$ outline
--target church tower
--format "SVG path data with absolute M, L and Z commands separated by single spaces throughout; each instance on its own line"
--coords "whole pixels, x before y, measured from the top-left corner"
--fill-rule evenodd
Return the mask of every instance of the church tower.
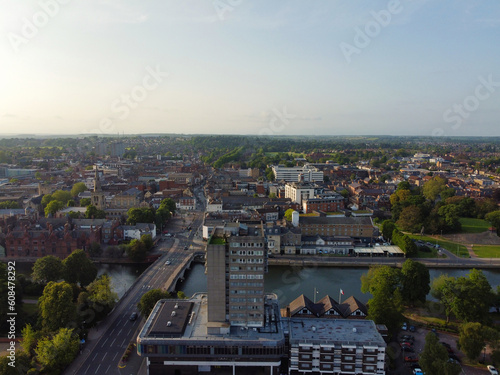
M 91 194 L 91 204 L 95 206 L 96 208 L 100 210 L 104 210 L 106 208 L 105 201 L 105 196 L 101 188 L 101 184 L 100 184 L 98 167 L 96 165 L 95 172 L 94 185 L 94 189 L 92 193 Z

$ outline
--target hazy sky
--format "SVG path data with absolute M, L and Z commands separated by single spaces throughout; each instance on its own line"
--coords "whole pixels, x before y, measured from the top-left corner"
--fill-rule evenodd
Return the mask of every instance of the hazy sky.
M 344 134 L 461 135 L 500 135 L 500 2 L 472 0 L 311 1 L 227 0 L 190 1 L 50 0 L 1 0 L 0 8 L 0 133 L 63 134 L 108 133 L 194 133 L 339 135 Z

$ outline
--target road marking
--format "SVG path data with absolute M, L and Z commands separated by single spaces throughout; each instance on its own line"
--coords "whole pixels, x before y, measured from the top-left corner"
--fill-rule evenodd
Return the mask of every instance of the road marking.
M 113 362 L 118 354 L 118 351 L 117 354 L 116 352 L 112 360 Z M 90 366 L 90 365 L 89 364 L 89 366 Z
M 99 369 L 101 365 L 100 363 L 98 367 L 96 370 L 95 374 L 97 374 Z
M 101 347 L 104 347 L 105 343 L 108 341 L 109 337 L 107 337 L 103 344 L 102 343 Z
M 131 329 L 130 328 L 127 334 L 128 335 L 130 335 L 130 332 L 133 330 Z
M 115 328 L 113 328 L 113 329 L 110 333 L 110 335 L 114 332 Z
M 106 352 L 103 357 L 102 361 L 104 361 L 105 356 L 106 358 L 107 353 L 108 352 Z
M 94 361 L 98 353 L 96 353 L 93 358 L 92 361 Z
M 116 339 L 116 337 L 110 345 L 111 346 L 113 346 L 114 343 Z
M 128 338 L 125 338 L 122 343 L 121 346 L 123 347 L 124 344 L 127 339 Z
M 91 364 L 90 363 L 85 371 L 86 374 L 88 370 Z
M 118 337 L 122 331 L 122 330 L 121 328 L 117 335 Z
M 108 368 L 107 368 L 105 373 L 107 373 L 105 374 L 109 373 L 110 364 L 109 366 L 108 364 Z

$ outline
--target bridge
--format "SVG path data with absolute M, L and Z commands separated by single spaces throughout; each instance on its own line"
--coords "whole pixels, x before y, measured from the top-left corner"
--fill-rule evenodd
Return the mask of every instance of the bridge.
M 169 292 L 174 292 L 177 282 L 181 279 L 183 279 L 187 270 L 190 270 L 193 262 L 204 262 L 205 258 L 205 253 L 197 251 L 193 253 L 188 257 L 183 260 L 171 274 L 167 280 L 161 290 L 165 290 Z

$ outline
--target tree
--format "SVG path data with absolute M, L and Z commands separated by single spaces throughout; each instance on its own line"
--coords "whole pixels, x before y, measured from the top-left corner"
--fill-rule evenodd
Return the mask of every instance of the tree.
M 102 249 L 101 245 L 97 242 L 93 242 L 90 244 L 89 251 L 89 255 L 93 257 L 99 257 L 102 253 L 103 250 Z
M 61 202 L 57 200 L 52 200 L 52 201 L 48 203 L 44 210 L 45 216 L 48 217 L 49 215 L 53 215 L 58 211 L 64 208 L 65 207 L 64 203 Z
M 37 356 L 37 360 L 42 367 L 42 373 L 50 373 L 52 372 L 59 373 L 68 365 L 73 361 L 79 349 L 79 340 L 77 335 L 73 333 L 73 329 L 62 328 L 52 337 L 47 337 L 39 341 L 37 348 L 35 350 Z
M 80 201 L 81 208 L 82 207 L 86 207 L 90 205 L 91 205 L 91 199 L 89 198 L 82 198 Z
M 424 373 L 431 374 L 435 374 L 458 375 L 461 371 L 461 367 L 457 364 L 448 362 L 448 354 L 446 348 L 440 344 L 438 338 L 433 332 L 430 332 L 426 335 L 424 349 L 420 355 L 419 362 Z
M 8 356 L 0 356 L 0 374 L 5 375 L 13 375 L 30 374 L 31 365 L 30 362 L 31 362 L 30 358 L 26 353 L 22 352 L 16 352 L 15 361 L 15 366 L 10 366 L 11 360 Z
M 0 202 L 0 209 L 17 209 L 22 207 L 15 201 L 3 201 L 5 202 Z
M 176 210 L 176 204 L 174 200 L 170 198 L 164 198 L 160 203 L 160 208 L 164 207 L 165 208 L 170 212 L 173 214 Z
M 150 234 L 145 234 L 141 236 L 140 241 L 142 241 L 144 244 L 146 248 L 146 251 L 150 251 L 153 247 L 154 243 Z
M 384 220 L 381 225 L 381 229 L 382 235 L 386 240 L 391 241 L 392 239 L 392 234 L 394 230 L 395 229 L 396 229 L 395 223 L 391 220 Z
M 67 282 L 72 283 L 79 283 L 83 287 L 89 284 L 96 278 L 97 274 L 97 268 L 91 260 L 87 256 L 83 250 L 77 249 L 71 253 L 68 257 L 63 260 L 62 262 L 64 269 L 64 278 Z
M 144 294 L 141 298 L 137 306 L 142 316 L 148 317 L 156 303 L 161 299 L 170 298 L 170 294 L 167 292 L 160 289 L 152 289 Z
M 443 178 L 439 176 L 434 176 L 433 178 L 425 183 L 424 182 L 423 190 L 423 194 L 425 198 L 433 202 L 434 202 L 441 193 L 446 187 L 446 183 L 447 183 L 446 179 Z
M 42 258 L 38 258 L 33 267 L 32 279 L 37 282 L 46 283 L 53 281 L 59 281 L 62 277 L 64 268 L 61 259 L 51 255 L 49 255 Z
M 21 346 L 23 350 L 27 355 L 32 356 L 33 352 L 37 345 L 37 343 L 40 337 L 40 334 L 33 329 L 31 325 L 32 324 L 27 324 L 21 331 L 22 337 Z
M 485 219 L 491 223 L 494 228 L 495 226 L 497 233 L 497 235 L 500 235 L 500 210 L 496 210 L 498 211 L 493 211 L 487 214 L 486 213 Z
M 131 225 L 134 225 L 138 223 L 154 223 L 155 221 L 155 213 L 153 209 L 151 208 L 132 208 L 128 210 L 127 214 L 128 220 L 127 218 L 127 223 Z
M 118 299 L 118 297 L 116 293 L 112 291 L 111 284 L 111 280 L 107 274 L 103 274 L 98 278 L 86 287 L 87 293 L 86 295 L 82 296 L 89 307 L 95 311 L 97 320 L 99 320 L 107 315 L 115 305 Z M 82 301 L 78 302 L 82 304 Z
M 129 259 L 135 262 L 141 262 L 145 260 L 147 253 L 146 247 L 144 243 L 141 240 L 133 239 L 127 248 L 127 255 Z
M 94 206 L 92 205 L 88 205 L 85 214 L 85 218 L 88 219 L 103 219 L 107 216 L 106 215 L 105 211 L 98 209 Z
M 70 193 L 72 197 L 74 197 L 78 196 L 78 194 L 87 190 L 85 183 L 81 182 L 77 182 L 79 183 L 75 183 L 72 188 Z
M 270 193 L 269 196 L 270 199 L 273 199 L 277 197 L 275 193 Z
M 52 198 L 63 203 L 64 205 L 72 198 L 72 194 L 68 191 L 62 190 L 56 190 L 56 191 L 52 193 Z
M 411 205 L 402 209 L 398 219 L 397 224 L 402 230 L 408 231 L 414 233 L 419 232 L 422 226 L 423 222 L 423 218 L 421 210 L 418 206 Z
M 177 298 L 180 299 L 186 299 L 187 297 L 183 291 L 178 291 L 177 294 Z
M 445 228 L 447 232 L 457 232 L 461 230 L 461 224 L 459 220 L 459 216 L 460 210 L 459 206 L 454 204 L 451 204 L 442 206 L 438 209 L 438 213 L 444 220 Z
M 290 209 L 289 209 L 285 211 L 284 216 L 287 221 L 291 222 L 292 220 L 292 213 L 296 210 Z
M 402 281 L 402 289 L 401 293 L 404 301 L 412 306 L 416 302 L 424 303 L 426 301 L 426 297 L 430 290 L 430 276 L 429 271 L 425 265 L 419 262 L 414 261 L 408 258 L 403 264 L 401 269 Z
M 461 325 L 459 329 L 459 339 L 458 341 L 461 349 L 471 361 L 476 361 L 481 352 L 486 344 L 486 329 L 480 323 L 474 322 L 469 322 Z
M 47 284 L 42 295 L 39 300 L 39 309 L 43 327 L 50 331 L 55 331 L 62 327 L 68 326 L 70 323 L 74 323 L 76 316 L 76 307 L 73 301 L 73 290 L 70 284 L 66 282 L 54 282 L 52 281 Z

